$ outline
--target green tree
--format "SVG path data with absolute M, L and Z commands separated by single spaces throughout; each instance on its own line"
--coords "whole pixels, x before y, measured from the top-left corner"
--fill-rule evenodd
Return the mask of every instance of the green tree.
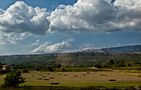
M 15 71 L 11 72 L 9 75 L 8 73 L 4 79 L 4 84 L 1 86 L 6 87 L 18 87 L 19 85 L 20 84 L 25 82 L 25 79 L 21 77 L 21 72 L 19 71 Z
M 107 64 L 110 65 L 114 65 L 115 64 L 114 60 L 111 59 Z
M 28 73 L 30 72 L 26 69 L 23 69 L 22 73 Z
M 0 71 L 2 68 L 2 63 L 0 63 Z

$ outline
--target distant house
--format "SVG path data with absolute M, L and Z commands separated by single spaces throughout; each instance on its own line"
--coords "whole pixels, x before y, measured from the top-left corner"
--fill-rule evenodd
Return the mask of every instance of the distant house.
M 11 66 L 9 65 L 1 65 L 0 72 L 0 73 L 4 73 L 11 72 L 13 70 Z

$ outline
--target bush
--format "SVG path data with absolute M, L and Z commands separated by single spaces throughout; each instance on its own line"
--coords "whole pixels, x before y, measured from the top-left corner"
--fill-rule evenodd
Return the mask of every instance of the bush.
M 8 73 L 4 79 L 4 84 L 1 86 L 6 87 L 18 87 L 19 85 L 20 84 L 25 82 L 24 78 L 21 77 L 21 72 L 17 71 L 15 71 L 11 72 L 9 75 Z
M 25 73 L 29 73 L 30 72 L 26 69 L 22 69 L 24 70 L 21 72 Z

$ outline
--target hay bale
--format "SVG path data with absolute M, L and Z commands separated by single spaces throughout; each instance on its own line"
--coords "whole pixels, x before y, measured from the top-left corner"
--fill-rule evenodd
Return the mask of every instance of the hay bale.
M 74 77 L 78 77 L 78 75 L 74 75 Z
M 64 74 L 64 76 L 69 76 L 66 74 Z
M 116 81 L 116 79 L 109 79 L 109 81 Z
M 61 75 L 59 72 L 58 75 Z
M 50 79 L 54 79 L 54 77 L 50 77 Z
M 37 78 L 37 80 L 42 80 L 42 78 Z
M 47 76 L 42 76 L 44 78 Z
M 43 80 L 51 80 L 47 78 L 46 78 Z
M 85 73 L 88 74 L 90 74 L 90 72 Z
M 84 76 L 86 76 L 86 74 L 81 75 Z
M 49 84 L 55 85 L 59 85 L 59 82 L 52 82 Z
M 100 76 L 104 76 L 104 74 L 100 74 Z

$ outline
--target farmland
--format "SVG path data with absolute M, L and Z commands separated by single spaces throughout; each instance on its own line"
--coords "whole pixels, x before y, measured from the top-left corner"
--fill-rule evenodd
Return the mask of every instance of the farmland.
M 102 88 L 107 89 L 111 89 L 115 88 L 120 89 L 131 89 L 138 87 L 136 88 L 140 88 L 141 84 L 141 71 L 137 70 L 105 70 L 107 71 L 102 71 L 84 72 L 56 72 L 38 71 L 30 71 L 27 73 L 22 73 L 22 77 L 24 77 L 26 82 L 20 85 L 20 88 L 17 89 L 13 88 L 8 88 L 8 90 L 44 90 L 44 89 L 51 90 L 66 90 L 66 88 L 70 90 L 83 90 L 83 88 L 87 90 L 87 89 L 90 90 Z M 4 79 L 5 75 L 0 75 L 0 84 L 2 84 Z M 5 90 L 7 90 L 7 89 L 2 88 Z
M 95 72 L 41 72 L 31 71 L 33 72 L 23 74 L 23 78 L 24 76 L 26 79 L 26 83 L 22 84 L 24 85 L 34 86 L 48 86 L 53 85 L 50 83 L 59 83 L 55 85 L 66 86 L 103 86 L 112 85 L 116 86 L 117 85 L 121 86 L 121 85 L 125 86 L 130 85 L 141 85 L 141 72 L 124 71 L 118 70 L 114 70 L 116 71 L 110 71 L 106 72 L 105 71 Z
M 139 53 L 121 53 L 101 52 L 87 51 L 82 51 L 84 52 L 61 53 L 46 54 L 28 55 L 17 55 L 5 56 L 1 56 L 0 59 L 1 66 L 8 65 L 10 65 L 13 70 L 17 70 L 22 72 L 22 77 L 25 78 L 25 82 L 19 85 L 21 86 L 16 90 L 18 90 L 30 90 L 61 90 L 90 90 L 102 88 L 107 89 L 130 89 L 141 88 L 141 58 L 141 54 Z M 4 78 L 7 74 L 0 74 L 0 84 L 4 83 Z M 17 89 L 12 89 L 8 87 L 8 90 L 15 90 Z M 1 90 L 2 86 L 0 89 Z
M 141 86 L 141 72 L 136 70 L 108 70 L 110 71 L 106 71 L 90 72 L 51 72 L 35 71 L 31 71 L 28 73 L 24 73 L 21 75 L 25 78 L 26 82 L 21 85 L 22 86 L 55 86 Z M 5 75 L 1 75 L 0 78 L 1 84 Z

